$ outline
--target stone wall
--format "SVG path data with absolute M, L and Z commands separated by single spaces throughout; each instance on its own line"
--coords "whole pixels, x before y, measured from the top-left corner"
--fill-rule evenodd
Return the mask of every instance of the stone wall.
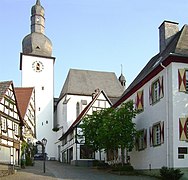
M 0 164 L 0 177 L 5 176 L 12 174 L 14 174 L 15 173 L 14 166 L 6 164 Z

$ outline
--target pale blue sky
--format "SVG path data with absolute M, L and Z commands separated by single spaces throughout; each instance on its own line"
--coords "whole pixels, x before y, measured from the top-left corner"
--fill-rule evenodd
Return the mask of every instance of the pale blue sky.
M 123 0 L 41 0 L 41 4 L 45 9 L 45 16 L 46 20 L 45 25 L 45 35 L 50 38 L 53 44 L 53 55 L 56 59 L 55 66 L 55 81 L 54 86 L 55 92 L 55 96 L 58 97 L 68 72 L 70 68 L 115 72 L 118 78 L 121 72 L 121 63 L 123 66 L 123 72 L 127 81 L 127 86 L 131 83 L 149 60 L 153 56 L 158 53 L 159 47 L 159 37 L 158 28 L 164 20 L 168 20 L 178 22 L 180 30 L 183 25 L 188 23 L 188 0 L 160 0 L 156 1 L 146 0 L 133 0 L 129 1 Z M 21 43 L 24 37 L 30 33 L 30 15 L 31 7 L 35 4 L 36 0 L 1 0 L 0 5 L 0 52 L 1 56 L 0 61 L 0 81 L 9 80 L 13 80 L 15 86 L 21 86 L 21 73 L 19 69 L 19 63 L 21 48 Z

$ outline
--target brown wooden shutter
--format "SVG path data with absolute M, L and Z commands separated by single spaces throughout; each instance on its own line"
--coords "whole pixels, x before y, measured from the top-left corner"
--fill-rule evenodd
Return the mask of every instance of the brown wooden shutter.
M 138 145 L 139 147 L 138 143 L 139 144 L 138 140 L 139 142 L 139 138 L 137 137 L 136 136 L 135 145 L 135 150 L 138 151 Z
M 186 73 L 185 69 L 179 69 L 178 72 L 178 76 L 179 90 L 181 92 L 186 92 L 186 76 L 185 71 Z
M 160 87 L 159 85 L 160 89 L 160 93 L 159 91 L 160 94 L 160 97 L 161 99 L 164 95 L 164 88 L 163 81 L 163 77 L 162 75 L 159 79 L 159 83 Z
M 149 102 L 151 106 L 152 103 L 152 85 L 150 85 L 149 88 Z
M 147 129 L 144 129 L 144 148 L 147 148 Z
M 136 100 L 136 106 L 137 110 L 143 110 L 143 89 L 142 91 L 138 91 L 137 93 Z
M 153 146 L 153 127 L 151 127 L 149 128 L 150 136 L 150 146 Z
M 164 142 L 164 121 L 160 123 L 160 130 L 161 140 L 161 144 L 165 143 Z
M 187 139 L 187 118 L 179 118 L 179 140 L 182 141 L 186 141 Z

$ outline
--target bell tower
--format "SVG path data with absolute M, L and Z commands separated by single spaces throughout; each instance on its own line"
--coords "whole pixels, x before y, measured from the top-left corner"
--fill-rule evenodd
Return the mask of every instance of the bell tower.
M 52 131 L 53 127 L 53 111 L 54 103 L 53 105 L 54 99 L 54 67 L 55 59 L 52 55 L 52 44 L 49 38 L 44 34 L 45 30 L 45 16 L 44 18 L 45 13 L 44 9 L 41 5 L 40 0 L 36 0 L 35 5 L 31 9 L 31 33 L 24 37 L 22 44 L 22 52 L 20 55 L 20 59 L 21 81 L 22 87 L 35 87 L 36 111 L 36 136 L 38 140 L 42 140 L 43 138 L 47 138 L 46 152 L 49 158 L 55 158 L 56 154 L 55 153 L 55 144 L 54 146 L 55 138 L 55 133 Z

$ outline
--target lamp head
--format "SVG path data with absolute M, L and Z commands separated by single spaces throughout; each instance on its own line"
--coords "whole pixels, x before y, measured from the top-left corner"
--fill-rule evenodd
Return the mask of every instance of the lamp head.
M 46 146 L 47 142 L 47 140 L 48 139 L 44 138 L 41 140 L 43 145 Z

